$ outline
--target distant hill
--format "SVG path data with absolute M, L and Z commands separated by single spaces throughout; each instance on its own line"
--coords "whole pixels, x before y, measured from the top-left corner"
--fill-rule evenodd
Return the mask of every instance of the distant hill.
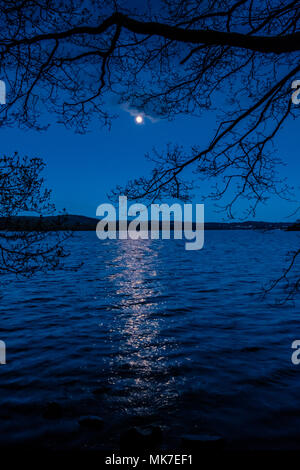
M 52 216 L 42 217 L 26 216 L 0 217 L 0 231 L 8 230 L 11 231 L 60 231 L 64 230 L 81 231 L 92 231 L 96 230 L 96 226 L 99 221 L 99 219 L 76 215 L 62 215 L 60 216 Z M 278 229 L 290 231 L 300 231 L 300 223 L 293 223 L 244 221 L 246 222 L 205 222 L 205 230 L 251 230 L 253 229 L 268 230 Z M 174 222 L 170 222 L 170 226 L 171 230 L 174 230 Z M 193 223 L 193 230 L 195 230 L 197 224 Z M 160 222 L 160 229 L 162 228 L 162 224 Z M 117 223 L 117 231 L 118 229 L 118 221 Z
M 0 217 L 0 230 L 23 231 L 49 231 L 72 230 L 80 231 L 95 230 L 98 220 L 96 219 L 83 216 L 71 215 L 60 215 L 58 216 L 49 216 L 45 217 L 27 216 Z
M 297 222 L 292 224 L 287 228 L 287 231 L 300 231 L 300 222 Z

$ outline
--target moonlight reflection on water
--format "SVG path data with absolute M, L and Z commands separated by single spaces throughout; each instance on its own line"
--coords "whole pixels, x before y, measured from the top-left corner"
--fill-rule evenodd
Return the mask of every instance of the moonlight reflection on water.
M 119 302 L 113 306 L 119 312 L 115 321 L 113 333 L 117 333 L 120 339 L 118 356 L 113 360 L 111 366 L 115 373 L 114 385 L 121 389 L 125 387 L 128 394 L 126 398 L 136 409 L 137 414 L 153 413 L 153 406 L 165 406 L 177 395 L 176 388 L 174 388 L 174 378 L 170 373 L 167 358 L 169 349 L 175 350 L 176 346 L 175 337 L 167 342 L 161 341 L 163 325 L 164 295 L 163 285 L 159 278 L 158 271 L 162 268 L 158 253 L 151 245 L 152 241 L 144 242 L 126 240 L 118 246 L 118 254 L 113 261 L 114 266 L 120 266 L 122 271 L 109 277 Z M 152 379 L 153 374 L 164 378 L 159 388 Z M 159 301 L 159 311 L 153 315 L 153 306 L 157 307 Z

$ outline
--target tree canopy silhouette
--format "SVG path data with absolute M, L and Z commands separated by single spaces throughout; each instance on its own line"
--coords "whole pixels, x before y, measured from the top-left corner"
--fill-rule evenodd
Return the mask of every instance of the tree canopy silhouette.
M 19 230 L 12 230 L 8 228 L 13 217 L 20 214 L 48 214 L 53 212 L 54 207 L 50 202 L 50 191 L 44 188 L 44 183 L 41 173 L 44 167 L 42 160 L 38 158 L 23 158 L 16 154 L 10 157 L 6 156 L 0 157 L 0 217 L 6 222 L 7 230 L 0 231 L 0 274 L 12 273 L 19 275 L 30 275 L 40 271 L 48 271 L 62 267 L 64 258 L 68 255 L 63 243 L 71 236 L 71 231 L 55 232 L 39 230 L 24 230 L 24 223 Z

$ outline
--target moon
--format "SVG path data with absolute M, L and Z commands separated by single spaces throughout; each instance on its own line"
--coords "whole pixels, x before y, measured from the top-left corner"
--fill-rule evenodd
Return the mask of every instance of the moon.
M 142 124 L 144 121 L 143 116 L 141 115 L 137 115 L 135 118 L 135 122 L 138 124 Z

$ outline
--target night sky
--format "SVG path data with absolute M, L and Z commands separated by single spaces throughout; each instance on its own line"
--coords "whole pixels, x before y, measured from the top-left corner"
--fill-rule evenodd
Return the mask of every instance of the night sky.
M 201 117 L 183 116 L 176 117 L 173 121 L 161 120 L 153 122 L 147 119 L 143 125 L 138 125 L 130 114 L 116 104 L 110 104 L 111 98 L 107 96 L 107 110 L 120 115 L 113 121 L 111 130 L 98 126 L 97 120 L 91 123 L 91 131 L 82 136 L 56 122 L 57 116 L 49 115 L 50 128 L 43 132 L 2 127 L 0 131 L 2 152 L 9 155 L 18 150 L 20 155 L 27 155 L 31 157 L 41 157 L 47 165 L 44 174 L 47 185 L 52 191 L 52 199 L 58 211 L 65 208 L 68 213 L 95 216 L 97 205 L 108 201 L 107 195 L 117 184 L 124 185 L 130 179 L 141 176 L 147 176 L 151 168 L 150 163 L 146 161 L 144 155 L 155 147 L 162 151 L 168 143 L 181 145 L 188 151 L 192 145 L 199 145 L 202 149 L 214 134 L 219 124 L 215 111 L 204 111 Z M 299 201 L 300 197 L 299 177 L 300 171 L 299 148 L 299 127 L 296 120 L 289 119 L 275 139 L 275 145 L 278 149 L 278 155 L 287 165 L 279 169 L 281 177 L 286 177 L 289 184 L 295 187 L 295 199 Z M 298 215 L 286 219 L 298 206 L 297 202 L 293 203 L 273 197 L 264 205 L 260 205 L 257 211 L 256 220 L 275 221 L 294 221 Z M 214 181 L 200 183 L 200 188 L 194 191 L 193 202 L 201 203 L 205 202 L 205 221 L 220 221 L 226 219 L 225 213 L 216 211 L 213 201 L 203 201 L 202 195 L 208 193 Z M 236 216 L 242 218 L 245 201 L 239 201 Z M 132 7 L 138 6 L 141 14 L 141 2 L 131 0 L 125 4 Z M 152 8 L 156 5 L 155 1 L 151 3 Z
M 91 216 L 95 216 L 97 206 L 102 203 L 108 201 L 107 194 L 115 185 L 126 183 L 128 179 L 147 174 L 151 167 L 145 159 L 144 154 L 151 151 L 154 146 L 162 150 L 168 142 L 178 143 L 188 148 L 193 144 L 205 143 L 216 127 L 217 123 L 215 114 L 207 111 L 202 118 L 183 116 L 172 121 L 162 120 L 152 123 L 147 119 L 143 125 L 136 124 L 133 116 L 113 105 L 112 112 L 119 112 L 119 116 L 113 123 L 110 132 L 107 128 L 91 126 L 91 131 L 84 135 L 77 134 L 61 125 L 53 123 L 47 131 L 41 132 L 31 130 L 1 129 L 1 149 L 3 153 L 11 154 L 15 151 L 30 157 L 41 157 L 47 165 L 44 174 L 48 188 L 52 188 L 52 199 L 58 211 L 64 208 L 70 213 Z M 277 138 L 279 154 L 287 164 L 280 170 L 283 177 L 287 177 L 289 183 L 295 187 L 298 201 L 300 196 L 299 179 L 300 170 L 299 149 L 299 130 L 296 121 L 290 120 Z M 289 219 L 285 219 L 298 205 L 272 197 L 267 204 L 260 206 L 257 212 L 256 220 L 277 221 L 294 220 L 296 216 Z M 224 219 L 225 214 L 217 212 L 212 201 L 205 201 L 205 221 L 218 221 Z M 203 203 L 201 194 L 209 191 L 209 184 L 201 183 L 201 188 L 194 191 L 194 202 Z M 242 216 L 245 203 L 239 203 L 239 215 Z

